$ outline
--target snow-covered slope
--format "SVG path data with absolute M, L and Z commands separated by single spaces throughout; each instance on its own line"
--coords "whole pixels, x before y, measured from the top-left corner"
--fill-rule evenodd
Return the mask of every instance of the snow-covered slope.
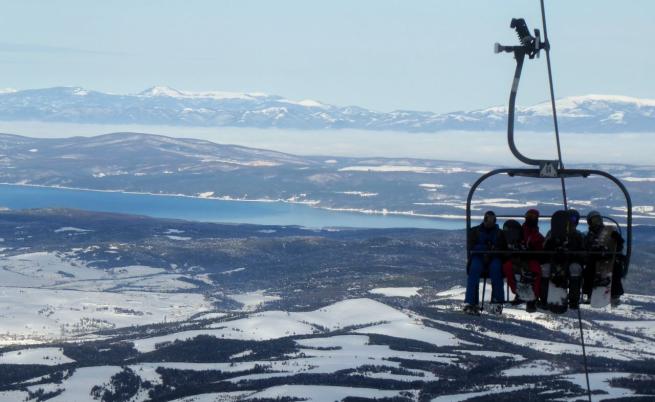
M 390 112 L 378 112 L 355 106 L 344 107 L 326 104 L 315 100 L 292 100 L 276 95 L 214 91 L 190 92 L 163 86 L 155 86 L 137 94 L 110 94 L 77 87 L 66 87 L 0 92 L 0 120 L 10 121 L 23 120 L 118 124 L 159 124 L 189 126 L 225 126 L 242 127 L 312 129 L 349 128 L 371 130 L 389 130 L 411 132 L 433 132 L 443 130 L 496 130 L 504 128 L 506 121 L 506 107 L 500 107 L 440 114 L 423 111 L 398 110 Z M 587 95 L 559 99 L 561 125 L 564 130 L 584 132 L 598 132 L 655 131 L 655 100 L 612 95 Z M 517 108 L 517 128 L 533 130 L 550 130 L 552 126 L 549 101 L 534 106 Z
M 518 400 L 577 400 L 584 397 L 586 386 L 579 362 L 580 347 L 561 332 L 574 332 L 573 315 L 553 316 L 523 314 L 516 308 L 509 308 L 505 317 L 468 317 L 457 311 L 464 288 L 460 287 L 436 294 L 431 306 L 420 315 L 410 309 L 402 309 L 368 299 L 347 299 L 310 312 L 263 312 L 240 318 L 219 318 L 215 323 L 205 322 L 207 328 L 189 332 L 175 332 L 163 337 L 149 338 L 145 348 L 144 339 L 132 340 L 141 355 L 114 363 L 107 355 L 101 364 L 84 363 L 71 372 L 77 363 L 58 348 L 24 348 L 0 355 L 0 365 L 44 364 L 63 371 L 63 381 L 54 382 L 48 377 L 35 377 L 12 385 L 11 389 L 35 392 L 39 389 L 57 393 L 57 400 L 93 400 L 93 395 L 122 391 L 125 400 L 136 401 L 161 398 L 189 401 L 220 400 L 241 401 L 256 398 L 300 398 L 311 401 L 331 401 L 351 397 L 393 397 L 400 401 L 461 401 L 476 397 L 507 398 L 513 395 Z M 603 333 L 604 348 L 592 346 L 587 349 L 592 372 L 590 378 L 595 400 L 636 397 L 652 398 L 653 392 L 648 387 L 655 379 L 650 374 L 640 374 L 652 356 L 644 342 L 653 342 L 641 332 L 628 329 L 620 333 L 624 346 L 617 346 L 618 338 L 612 338 L 613 328 L 604 324 L 597 326 L 585 319 L 586 332 Z M 625 308 L 611 312 L 615 324 L 632 315 L 629 310 L 642 310 L 642 302 L 653 303 L 653 297 L 627 296 Z M 249 348 L 222 358 L 210 359 L 220 341 L 227 348 Z M 379 336 L 373 321 L 414 328 L 409 332 L 396 328 Z M 300 332 L 272 334 L 270 330 L 276 321 L 281 328 L 289 325 L 305 327 Z M 528 339 L 556 337 L 562 341 L 540 342 L 551 346 L 544 350 Z M 253 340 L 238 342 L 246 332 L 259 333 Z M 274 319 L 267 328 L 261 326 L 264 316 Z M 622 352 L 624 347 L 632 350 L 633 356 L 627 360 Z M 275 353 L 280 344 L 292 349 Z M 64 351 L 75 355 L 72 345 Z M 642 311 L 650 320 L 654 313 Z M 438 341 L 429 332 L 441 334 Z
M 299 398 L 315 401 L 330 401 L 353 397 L 391 398 L 395 401 L 512 400 L 582 400 L 586 392 L 576 311 L 556 316 L 541 310 L 530 315 L 523 306 L 507 305 L 501 317 L 485 313 L 476 318 L 462 313 L 464 287 L 447 285 L 452 274 L 460 285 L 464 279 L 462 233 L 438 232 L 415 233 L 416 241 L 410 241 L 407 231 L 325 231 L 233 225 L 205 226 L 196 223 L 93 215 L 93 220 L 67 213 L 60 219 L 30 218 L 32 212 L 15 216 L 5 213 L 0 221 L 0 316 L 3 320 L 0 349 L 0 400 L 96 401 L 101 400 L 241 401 L 268 398 Z M 620 307 L 596 309 L 581 305 L 593 399 L 652 400 L 654 395 L 655 298 L 650 291 L 642 295 L 627 293 Z M 640 231 L 631 276 L 640 275 L 639 265 L 652 266 L 652 231 Z M 237 257 L 260 247 L 265 253 L 247 254 L 248 265 Z M 197 247 L 181 250 L 176 247 L 196 242 Z M 304 253 L 305 247 L 321 251 L 321 255 Z M 629 293 L 634 290 L 630 277 L 624 282 Z M 191 238 L 183 243 L 168 236 Z M 452 259 L 447 250 L 461 250 Z M 226 262 L 224 266 L 211 267 L 211 263 Z M 41 232 L 43 238 L 29 240 Z
M 202 295 L 193 291 L 197 287 L 188 281 L 195 277 L 146 266 L 127 266 L 109 269 L 92 268 L 74 256 L 77 250 L 66 253 L 39 252 L 0 257 L 0 310 L 5 321 L 0 336 L 0 345 L 25 344 L 70 338 L 103 329 L 118 328 L 134 325 L 187 319 L 193 315 L 211 308 L 211 302 Z M 0 365 L 19 360 L 17 355 L 0 355 Z M 53 354 L 36 354 L 35 358 L 49 359 L 49 364 L 59 359 Z M 23 354 L 20 359 L 30 360 L 30 355 Z

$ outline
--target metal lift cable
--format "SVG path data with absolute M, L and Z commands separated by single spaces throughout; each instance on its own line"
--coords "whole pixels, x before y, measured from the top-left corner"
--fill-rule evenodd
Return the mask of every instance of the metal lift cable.
M 540 0 L 542 17 L 542 22 L 543 28 L 548 76 L 549 80 L 549 84 L 551 103 L 553 118 L 556 139 L 558 158 L 561 169 L 564 169 L 560 141 L 558 122 L 557 116 L 553 82 L 550 55 L 550 46 L 548 39 L 545 10 L 544 5 L 544 0 Z M 568 210 L 568 203 L 566 191 L 565 181 L 564 177 L 561 177 L 561 181 L 563 197 L 564 208 Z
M 548 39 L 545 9 L 544 4 L 544 0 L 540 0 L 544 37 L 547 66 L 551 101 L 557 148 L 559 164 L 561 169 L 564 169 L 562 158 L 557 115 L 552 74 L 550 55 L 550 46 Z M 578 319 L 583 357 L 588 398 L 590 402 L 592 401 L 586 352 L 584 337 L 584 333 L 581 315 L 581 309 L 577 308 Z M 567 195 L 566 191 L 565 178 L 561 176 L 561 182 L 564 208 L 568 209 Z

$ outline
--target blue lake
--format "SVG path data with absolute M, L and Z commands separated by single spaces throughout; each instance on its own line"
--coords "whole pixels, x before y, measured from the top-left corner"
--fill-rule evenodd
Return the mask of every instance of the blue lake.
M 164 218 L 170 218 L 210 222 L 242 223 L 272 225 L 295 225 L 313 228 L 334 227 L 388 228 L 397 227 L 405 227 L 439 229 L 464 229 L 465 221 L 391 215 L 370 215 L 361 213 L 330 211 L 299 204 L 276 202 L 227 201 L 175 196 L 167 196 L 79 190 L 11 185 L 0 185 L 0 206 L 14 209 L 58 207 L 142 215 Z

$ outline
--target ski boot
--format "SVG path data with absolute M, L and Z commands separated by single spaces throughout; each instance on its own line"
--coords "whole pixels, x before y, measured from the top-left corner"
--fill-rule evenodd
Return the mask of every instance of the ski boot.
M 514 299 L 509 303 L 513 306 L 516 306 L 524 303 L 524 301 L 520 299 L 518 295 L 515 295 Z
M 463 312 L 466 314 L 479 316 L 480 314 L 480 308 L 476 305 L 468 304 L 464 306 Z
M 526 302 L 526 312 L 531 313 L 537 312 L 536 301 L 532 300 L 534 301 L 530 301 Z
M 612 308 L 614 308 L 620 306 L 621 302 L 620 296 L 614 296 L 613 298 L 612 296 L 610 303 Z
M 503 307 L 503 303 L 493 302 L 490 303 L 489 313 L 493 315 L 498 316 L 502 315 Z

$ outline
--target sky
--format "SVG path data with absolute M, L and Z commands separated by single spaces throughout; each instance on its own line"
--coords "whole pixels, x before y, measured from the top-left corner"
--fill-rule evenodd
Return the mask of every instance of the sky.
M 177 1 L 42 1 L 25 0 L 5 3 L 0 18 L 0 88 L 30 89 L 57 86 L 77 86 L 113 93 L 137 93 L 156 84 L 192 91 L 214 90 L 276 94 L 292 99 L 313 99 L 336 105 L 356 105 L 379 111 L 404 110 L 426 110 L 440 113 L 506 104 L 515 62 L 509 54 L 493 55 L 493 43 L 514 44 L 517 40 L 508 25 L 512 17 L 525 17 L 531 29 L 541 24 L 539 0 L 417 0 L 413 1 L 357 0 L 303 1 L 299 0 Z M 545 0 L 557 97 L 595 93 L 655 98 L 655 52 L 648 51 L 655 36 L 655 2 L 651 0 L 612 1 L 606 0 Z M 548 100 L 545 58 L 526 63 L 518 103 L 526 105 Z

